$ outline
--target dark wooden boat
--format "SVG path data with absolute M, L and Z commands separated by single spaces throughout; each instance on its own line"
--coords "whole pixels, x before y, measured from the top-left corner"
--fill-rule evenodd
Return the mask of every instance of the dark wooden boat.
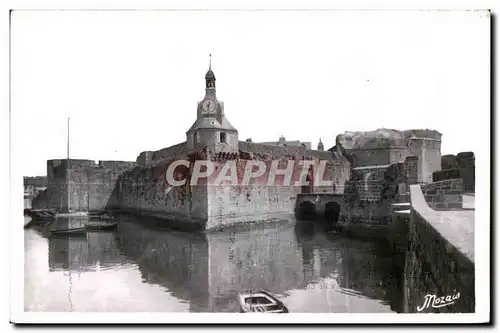
M 114 219 L 114 217 L 112 214 L 112 213 L 105 211 L 92 211 L 94 212 L 89 212 L 88 215 L 89 219 L 95 219 L 107 221 L 110 221 Z
M 259 312 L 276 313 L 289 313 L 288 308 L 279 300 L 268 292 L 261 290 L 245 290 L 247 291 L 242 291 L 237 294 L 239 304 L 241 313 Z
M 88 230 L 84 227 L 79 227 L 81 228 L 60 229 L 55 229 L 49 230 L 50 234 L 56 236 L 82 236 L 86 235 L 87 231 Z
M 55 216 L 56 219 L 63 219 L 80 218 L 88 218 L 88 213 L 86 212 L 69 212 L 67 213 L 57 213 Z
M 116 229 L 117 225 L 117 222 L 87 222 L 85 223 L 85 227 L 87 230 L 98 231 L 105 231 L 112 230 Z
M 27 212 L 28 216 L 30 216 L 32 220 L 41 221 L 52 220 L 56 218 L 58 211 L 58 209 L 32 209 Z

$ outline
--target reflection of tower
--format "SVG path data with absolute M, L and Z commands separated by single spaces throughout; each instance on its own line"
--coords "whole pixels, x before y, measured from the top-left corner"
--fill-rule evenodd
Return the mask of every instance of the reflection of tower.
M 321 274 L 321 258 L 319 249 L 315 248 L 314 251 L 314 258 L 313 267 L 314 277 L 316 278 L 320 276 Z
M 49 270 L 78 270 L 85 267 L 85 263 L 88 256 L 87 237 L 76 237 L 70 238 L 49 238 Z
M 314 272 L 313 268 L 314 260 L 314 243 L 312 239 L 311 240 L 303 242 L 301 245 L 302 255 L 303 269 L 304 279 L 306 283 L 308 283 L 313 280 L 315 275 Z
M 169 231 L 146 228 L 136 223 L 121 220 L 117 236 L 121 252 L 125 254 L 128 260 L 134 261 L 138 267 L 144 282 L 157 284 L 168 289 L 174 297 L 189 302 L 190 311 L 195 312 L 207 311 L 209 305 L 208 282 L 208 261 L 209 255 L 207 243 L 205 236 L 201 234 Z
M 113 233 L 100 233 L 87 233 L 86 236 L 78 237 L 56 238 L 49 238 L 49 270 L 55 270 L 86 271 L 95 269 L 97 263 L 102 266 L 115 266 L 123 263 L 127 260 L 120 254 L 116 240 Z
M 348 289 L 350 289 L 349 284 L 349 266 L 346 266 L 345 274 L 346 284 Z M 346 294 L 345 298 L 346 302 L 346 309 L 349 314 L 350 310 L 349 298 Z
M 251 230 L 238 232 L 232 235 L 227 232 L 211 233 L 207 236 L 210 250 L 210 265 L 209 281 L 210 295 L 216 295 L 220 298 L 229 297 L 237 291 L 249 289 L 264 289 L 272 293 L 281 294 L 287 290 L 297 288 L 303 284 L 302 269 L 302 261 L 297 251 L 297 243 L 293 227 L 283 228 L 268 228 L 261 227 Z M 231 248 L 234 252 L 234 257 L 230 257 Z

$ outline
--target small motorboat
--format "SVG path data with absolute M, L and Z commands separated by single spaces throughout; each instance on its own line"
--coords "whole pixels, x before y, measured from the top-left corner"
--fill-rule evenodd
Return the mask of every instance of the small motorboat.
M 80 227 L 80 228 L 57 229 L 53 229 L 49 230 L 50 234 L 56 236 L 82 236 L 86 235 L 87 231 L 88 230 L 84 227 Z
M 93 222 L 87 222 L 85 223 L 85 227 L 87 230 L 98 231 L 107 231 L 116 229 L 117 225 L 117 222 L 97 222 L 91 221 Z
M 240 313 L 258 312 L 281 313 L 289 313 L 288 308 L 279 300 L 268 292 L 261 290 L 248 290 L 246 291 L 238 292 L 237 296 L 240 307 Z

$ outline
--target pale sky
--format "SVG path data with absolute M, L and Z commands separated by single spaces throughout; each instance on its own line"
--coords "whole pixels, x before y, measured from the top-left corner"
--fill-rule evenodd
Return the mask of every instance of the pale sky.
M 204 76 L 208 68 L 208 54 L 212 53 L 212 67 L 217 79 L 217 97 L 224 102 L 227 119 L 238 129 L 240 140 L 273 141 L 283 135 L 289 140 L 311 141 L 314 149 L 321 137 L 326 149 L 334 145 L 335 136 L 346 131 L 366 131 L 383 127 L 403 130 L 423 128 L 435 129 L 443 133 L 442 154 L 475 151 L 489 136 L 490 32 L 487 12 L 365 11 L 240 12 L 122 11 L 18 11 L 12 13 L 11 32 L 11 102 L 12 156 L 23 175 L 46 175 L 46 159 L 66 158 L 67 117 L 71 118 L 71 158 L 98 160 L 135 160 L 141 151 L 157 150 L 185 141 L 185 133 L 195 120 L 197 102 L 204 97 Z

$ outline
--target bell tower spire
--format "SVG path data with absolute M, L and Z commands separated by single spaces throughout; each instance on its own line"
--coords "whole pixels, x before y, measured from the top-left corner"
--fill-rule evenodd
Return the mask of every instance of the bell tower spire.
M 206 89 L 215 90 L 215 83 L 216 79 L 214 74 L 211 68 L 211 52 L 209 55 L 209 69 L 206 74 L 205 76 L 206 84 Z
M 321 140 L 321 139 L 320 137 L 319 142 L 317 148 L 317 150 L 322 151 L 324 151 L 324 146 Z
M 238 131 L 230 124 L 224 113 L 224 106 L 223 102 L 217 99 L 215 91 L 215 76 L 211 67 L 211 54 L 209 54 L 209 68 L 205 75 L 206 85 L 206 92 L 202 101 L 198 102 L 197 113 L 197 118 L 192 126 L 186 133 L 186 140 L 188 149 L 200 149 L 204 147 L 214 153 L 239 153 Z

